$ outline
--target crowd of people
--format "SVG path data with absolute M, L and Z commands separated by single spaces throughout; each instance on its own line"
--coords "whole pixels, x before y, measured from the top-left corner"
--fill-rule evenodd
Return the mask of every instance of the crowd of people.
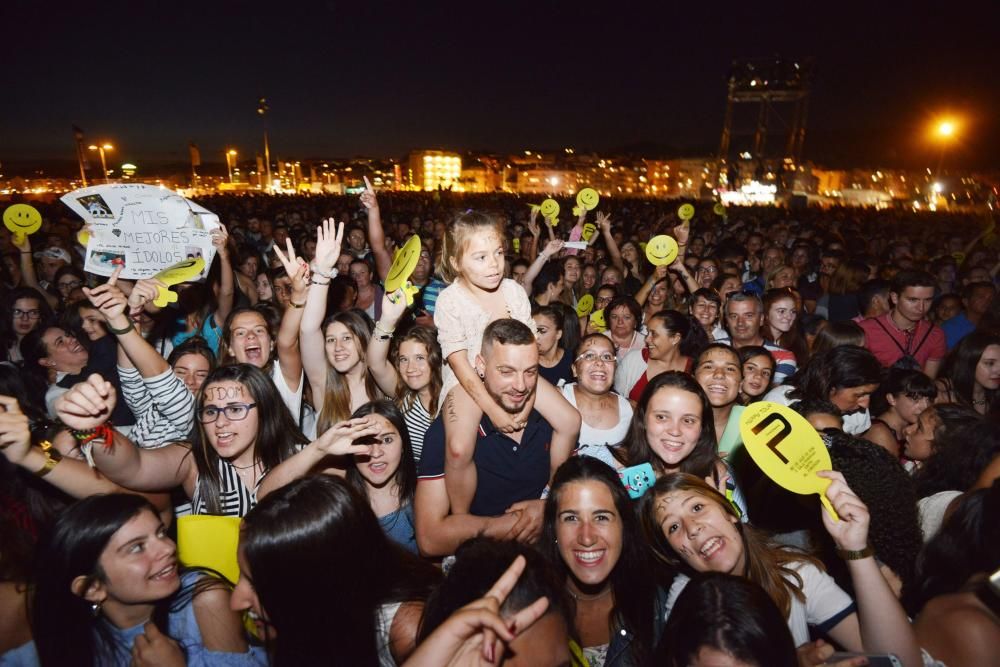
M 45 224 L 34 236 L 3 235 L 0 410 L 0 665 L 337 665 L 846 666 L 877 664 L 972 666 L 995 664 L 1000 630 L 1000 516 L 1000 300 L 995 300 L 1000 246 L 983 216 L 844 209 L 731 208 L 722 216 L 704 202 L 691 222 L 680 221 L 674 201 L 611 198 L 573 220 L 551 221 L 517 196 L 379 192 L 368 185 L 361 197 L 216 195 L 199 201 L 224 223 L 211 233 L 216 255 L 206 279 L 177 286 L 178 301 L 162 308 L 153 303 L 163 283 L 86 274 L 75 221 L 57 204 L 39 205 Z M 764 401 L 788 406 L 810 422 L 830 454 L 824 512 L 818 497 L 791 494 L 762 473 L 742 441 L 740 422 L 747 406 Z M 239 518 L 238 546 L 215 556 L 238 564 L 238 578 L 178 556 L 177 523 L 198 516 Z M 397 250 L 416 234 L 421 252 L 409 279 L 417 294 L 385 287 Z M 646 261 L 645 243 L 660 233 L 673 236 L 680 251 L 666 266 Z

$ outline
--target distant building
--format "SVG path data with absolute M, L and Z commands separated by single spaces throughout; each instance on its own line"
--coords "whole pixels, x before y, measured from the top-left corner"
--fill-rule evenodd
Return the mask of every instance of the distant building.
M 432 150 L 414 151 L 409 155 L 409 171 L 410 185 L 415 189 L 427 191 L 441 189 L 447 189 L 459 186 L 462 176 L 462 157 L 456 153 Z

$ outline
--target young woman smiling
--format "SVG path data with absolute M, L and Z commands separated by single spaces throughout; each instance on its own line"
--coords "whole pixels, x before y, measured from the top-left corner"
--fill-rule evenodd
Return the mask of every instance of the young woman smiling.
M 613 467 L 617 465 L 611 449 L 619 445 L 627 435 L 633 414 L 632 407 L 628 400 L 612 390 L 617 360 L 612 342 L 605 336 L 595 333 L 585 336 L 576 349 L 573 372 L 576 382 L 564 385 L 562 389 L 564 397 L 580 412 L 582 418 L 577 455 L 594 457 Z
M 557 469 L 545 509 L 543 535 L 540 541 L 548 558 L 565 581 L 566 590 L 575 600 L 575 626 L 589 664 L 617 667 L 645 664 L 663 629 L 665 597 L 646 542 L 642 537 L 632 502 L 613 469 L 598 460 L 588 457 L 573 457 Z
M 266 666 L 263 650 L 249 647 L 238 615 L 228 610 L 229 591 L 220 580 L 180 570 L 176 548 L 154 508 L 144 498 L 130 494 L 98 495 L 81 501 L 62 514 L 39 545 L 36 556 L 38 561 L 31 605 L 34 641 L 0 657 L 3 665 L 105 665 L 109 666 L 183 664 L 193 667 Z
M 641 525 L 658 558 L 666 564 L 681 568 L 685 573 L 675 579 L 670 591 L 670 606 L 686 585 L 690 575 L 699 572 L 718 572 L 746 577 L 766 590 L 786 618 L 796 646 L 808 643 L 810 624 L 850 651 L 896 654 L 906 667 L 922 666 L 921 653 L 906 615 L 879 569 L 873 550 L 868 547 L 869 512 L 864 504 L 850 489 L 839 472 L 816 473 L 831 482 L 825 492 L 840 518 L 835 522 L 824 509 L 818 508 L 825 528 L 835 542 L 839 555 L 846 561 L 857 596 L 857 612 L 852 601 L 821 568 L 819 560 L 771 541 L 740 520 L 734 508 L 723 496 L 697 476 L 676 473 L 662 477 L 640 500 Z
M 192 513 L 243 517 L 256 503 L 257 489 L 267 472 L 292 455 L 307 442 L 287 413 L 272 383 L 257 367 L 247 364 L 219 367 L 207 377 L 197 397 L 195 415 L 199 425 L 193 443 L 175 443 L 154 449 L 141 450 L 118 432 L 113 434 L 113 444 L 94 446 L 91 451 L 97 467 L 108 479 L 138 491 L 166 491 L 181 486 L 192 501 Z M 85 432 L 104 426 L 117 400 L 113 388 L 99 376 L 93 375 L 85 382 L 76 385 L 57 401 L 57 416 L 70 428 Z
M 438 409 L 442 384 L 441 371 L 443 361 L 435 330 L 426 327 L 414 326 L 399 334 L 379 333 L 371 337 L 368 343 L 366 357 L 368 369 L 378 386 L 386 396 L 393 396 L 402 411 L 410 437 L 414 459 L 419 464 L 425 435 Z M 402 289 L 383 297 L 381 318 L 378 325 L 380 331 L 394 331 L 407 309 Z

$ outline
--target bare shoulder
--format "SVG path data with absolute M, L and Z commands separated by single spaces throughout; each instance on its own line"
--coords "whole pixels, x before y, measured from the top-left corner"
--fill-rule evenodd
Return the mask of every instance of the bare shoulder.
M 935 658 L 949 665 L 986 664 L 995 656 L 995 647 L 1000 646 L 1000 620 L 971 593 L 964 592 L 939 597 L 930 601 L 918 617 L 914 625 L 919 644 Z
M 416 638 L 422 618 L 424 603 L 419 601 L 403 602 L 391 623 L 389 635 L 392 654 L 398 665 L 406 660 L 416 647 Z
M 246 652 L 248 648 L 239 614 L 230 609 L 230 590 L 222 583 L 213 583 L 202 580 L 197 584 L 198 588 L 192 601 L 195 617 L 206 649 L 216 651 L 238 653 Z

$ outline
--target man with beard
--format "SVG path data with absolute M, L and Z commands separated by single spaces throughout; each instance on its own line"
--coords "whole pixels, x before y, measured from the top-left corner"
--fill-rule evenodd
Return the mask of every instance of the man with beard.
M 451 555 L 463 541 L 479 535 L 530 542 L 537 540 L 541 530 L 544 502 L 541 497 L 550 476 L 549 448 L 553 430 L 537 411 L 531 410 L 524 430 L 508 434 L 498 431 L 485 414 L 480 421 L 473 460 L 476 466 L 477 482 L 469 514 L 452 514 L 445 482 L 445 421 L 456 418 L 453 405 L 446 401 L 439 416 L 430 427 L 425 437 L 414 504 L 417 542 L 424 556 Z M 535 400 L 539 361 L 535 336 L 525 324 L 513 319 L 501 319 L 491 323 L 484 332 L 481 352 L 476 361 L 476 369 L 491 397 L 512 415 L 519 414 Z

